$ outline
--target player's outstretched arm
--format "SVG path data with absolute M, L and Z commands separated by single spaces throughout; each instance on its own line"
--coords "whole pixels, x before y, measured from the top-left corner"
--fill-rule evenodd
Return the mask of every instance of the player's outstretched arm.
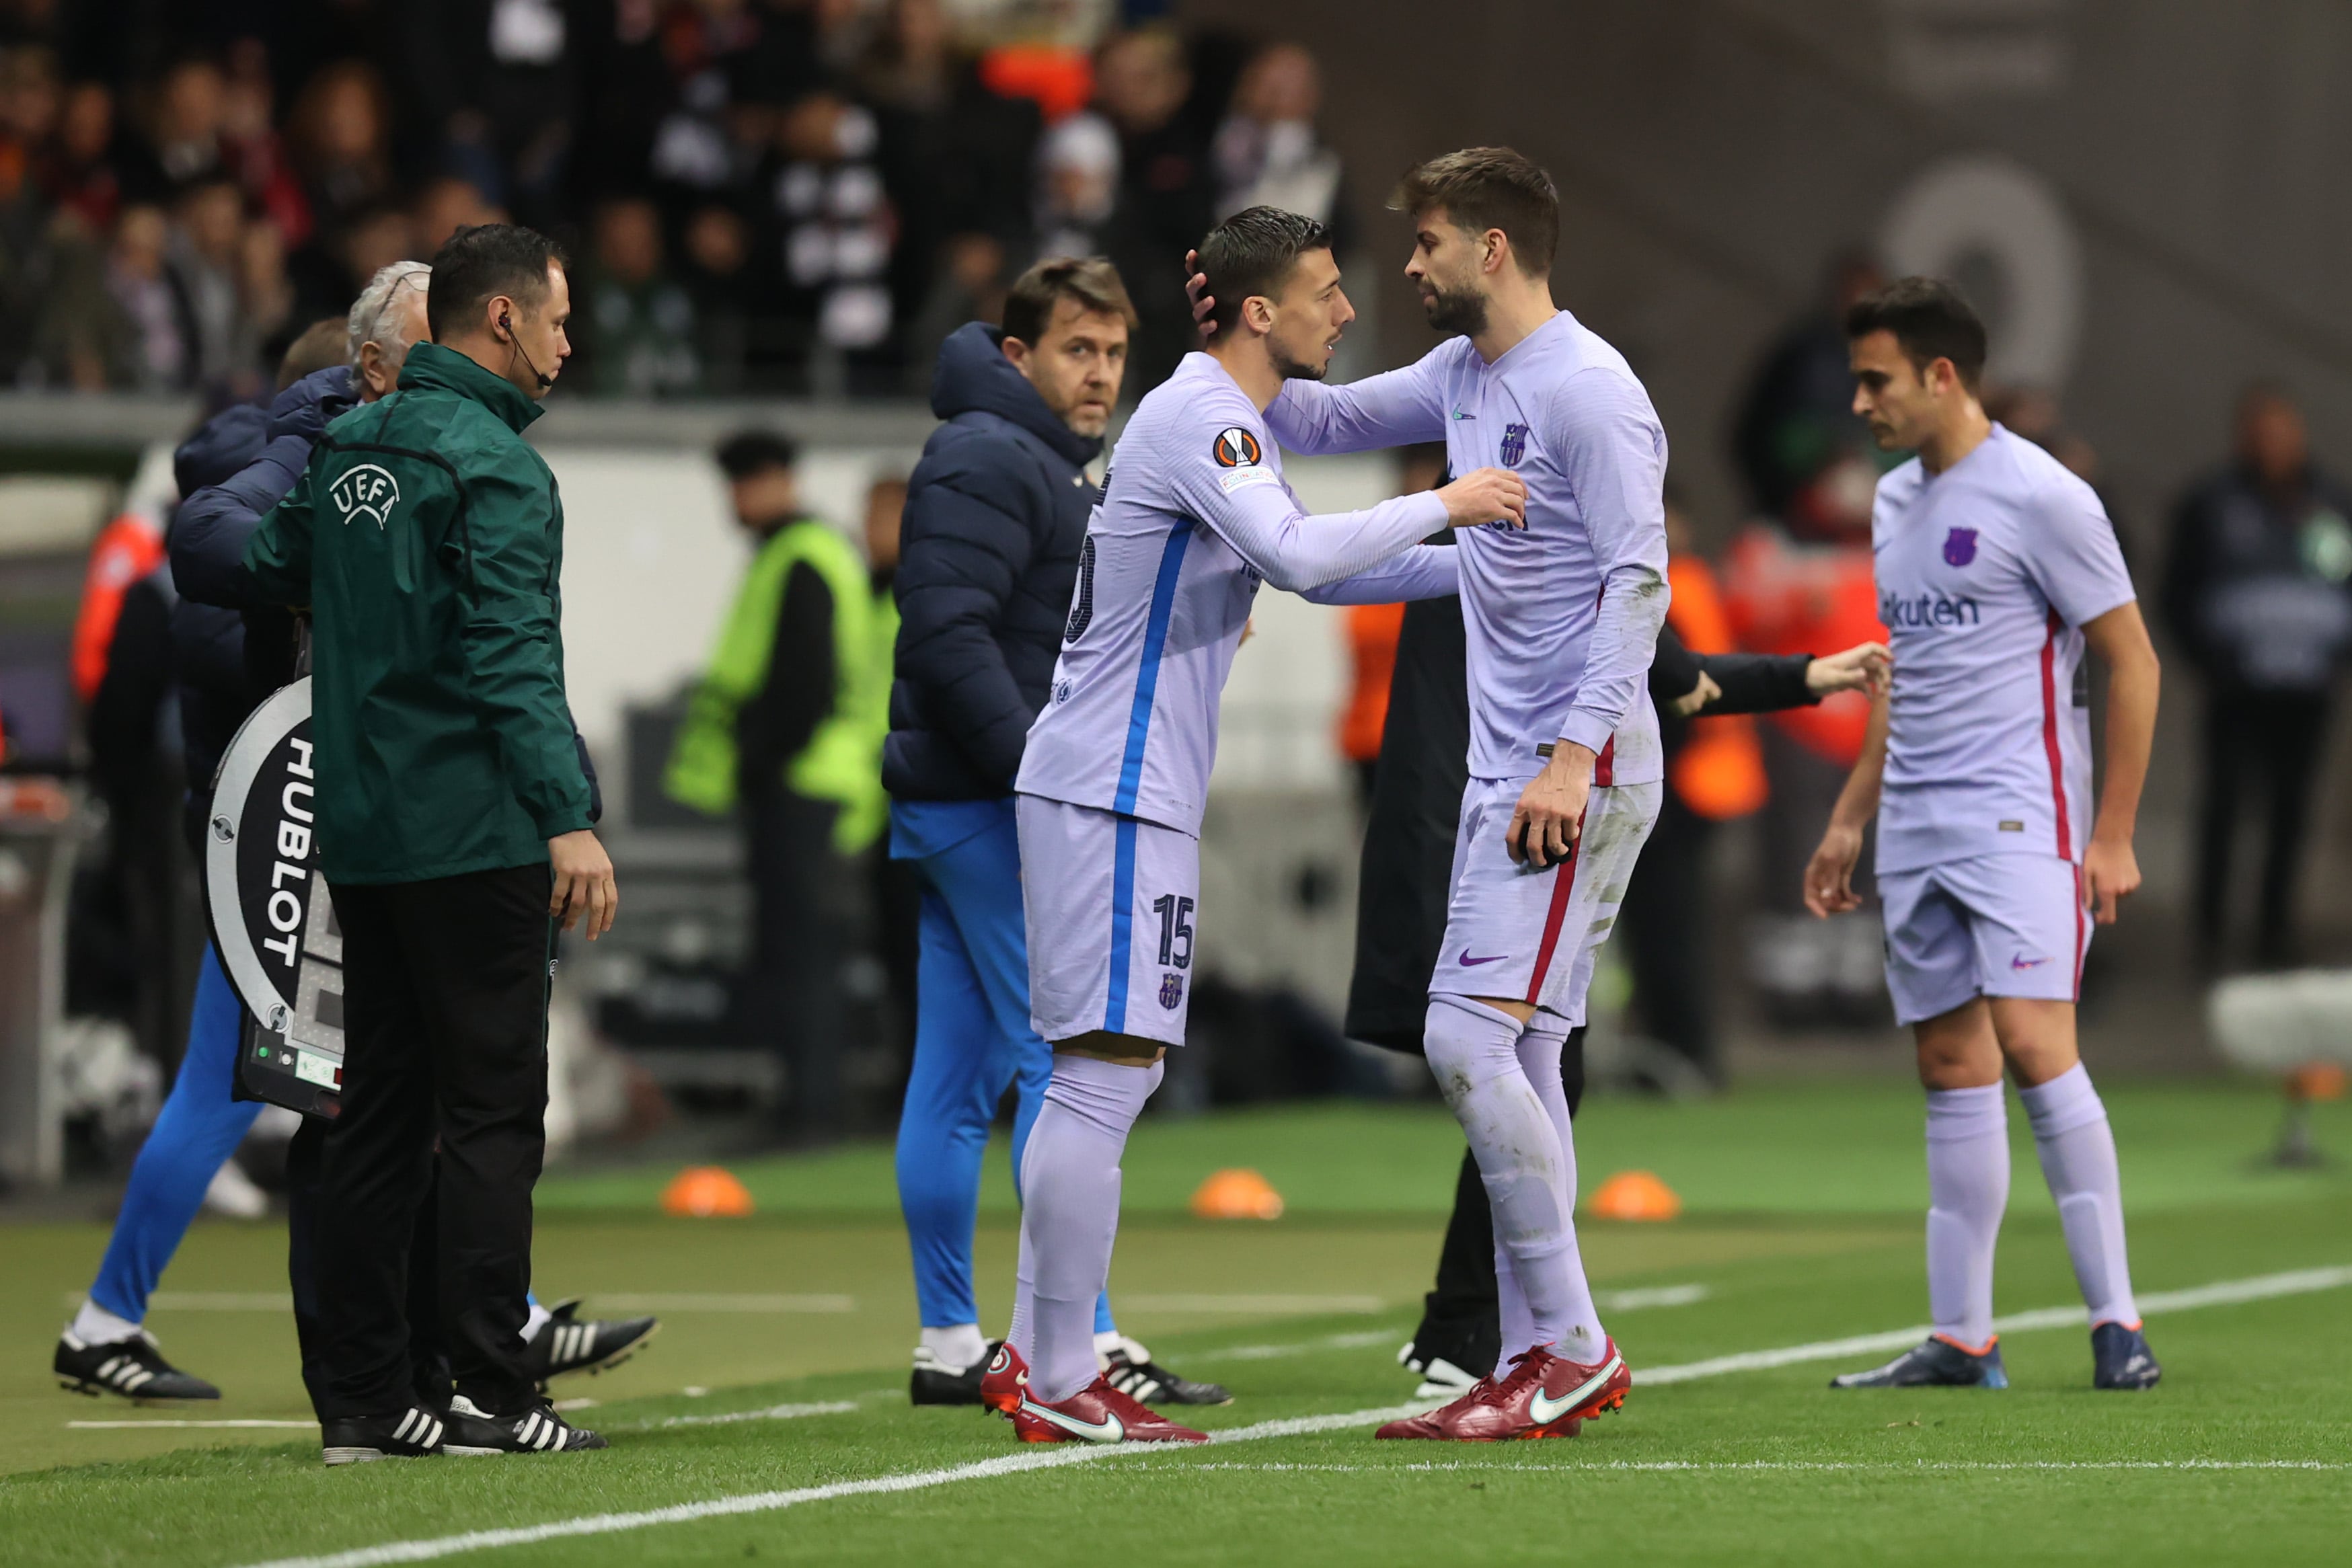
M 1437 490 L 1399 497 L 1360 512 L 1306 516 L 1269 469 L 1254 465 L 1223 469 L 1210 467 L 1205 440 L 1201 467 L 1182 476 L 1181 492 L 1189 510 L 1220 535 L 1272 585 L 1286 591 L 1304 593 L 1353 576 L 1405 551 L 1438 529 L 1499 521 L 1524 527 L 1526 486 L 1517 475 L 1503 469 L 1481 469 Z
M 2133 847 L 2137 813 L 2148 766 L 2159 696 L 2160 667 L 2137 602 L 2128 602 L 2096 617 L 2084 627 L 2086 643 L 2109 670 L 2105 737 L 2105 778 L 2084 863 L 2085 901 L 2100 925 L 2115 924 L 2120 902 L 2137 890 L 2142 880 Z
M 1265 413 L 1270 430 L 1284 447 L 1307 455 L 1374 450 L 1446 438 L 1447 413 L 1443 394 L 1423 361 L 1340 386 L 1307 379 L 1289 380 Z M 1187 252 L 1187 295 L 1203 344 L 1212 340 L 1218 328 L 1210 316 L 1215 302 L 1198 267 L 1196 253 Z
M 1822 841 L 1811 857 L 1804 873 L 1803 897 L 1806 907 L 1818 917 L 1855 910 L 1863 901 L 1852 885 L 1853 872 L 1860 855 L 1864 833 L 1877 808 L 1884 771 L 1888 725 L 1888 697 L 1884 688 L 1875 693 L 1862 749 L 1838 800 Z
M 1386 604 L 1454 596 L 1460 592 L 1459 551 L 1454 548 L 1423 545 L 1409 549 L 1381 564 L 1301 594 L 1308 601 L 1323 604 Z

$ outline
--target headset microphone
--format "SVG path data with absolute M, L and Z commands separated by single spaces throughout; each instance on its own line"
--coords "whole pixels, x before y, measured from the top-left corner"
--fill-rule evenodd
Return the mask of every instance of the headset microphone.
M 553 379 L 538 371 L 535 363 L 521 345 L 511 326 L 510 316 L 502 312 L 499 325 L 505 333 L 511 350 L 521 357 L 542 391 L 550 390 L 555 384 Z

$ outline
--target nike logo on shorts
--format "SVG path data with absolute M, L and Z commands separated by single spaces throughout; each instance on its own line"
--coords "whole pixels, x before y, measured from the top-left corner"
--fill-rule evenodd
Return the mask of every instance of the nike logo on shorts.
M 1465 948 L 1458 957 L 1458 963 L 1464 967 L 1474 967 L 1501 961 L 1507 958 L 1509 955 L 1499 955 L 1482 956 L 1472 956 Z
M 2046 957 L 2029 957 L 2020 955 L 2012 957 L 2011 966 L 2013 971 L 2026 971 L 2049 963 L 2050 959 Z

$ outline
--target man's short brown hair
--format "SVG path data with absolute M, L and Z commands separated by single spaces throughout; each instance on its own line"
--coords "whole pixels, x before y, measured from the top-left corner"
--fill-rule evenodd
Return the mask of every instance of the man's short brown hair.
M 1454 152 L 1420 163 L 1405 172 L 1388 203 L 1391 209 L 1413 216 L 1442 208 L 1454 225 L 1475 235 L 1499 228 L 1507 237 L 1521 272 L 1532 277 L 1549 274 L 1557 251 L 1559 228 L 1559 196 L 1551 177 L 1539 166 L 1510 148 L 1481 147 Z
M 1139 326 L 1138 315 L 1117 269 L 1106 257 L 1046 257 L 1033 265 L 1013 283 L 1003 308 L 1003 328 L 1005 336 L 1034 346 L 1049 328 L 1058 301 L 1071 298 L 1087 312 L 1120 316 L 1132 334 Z

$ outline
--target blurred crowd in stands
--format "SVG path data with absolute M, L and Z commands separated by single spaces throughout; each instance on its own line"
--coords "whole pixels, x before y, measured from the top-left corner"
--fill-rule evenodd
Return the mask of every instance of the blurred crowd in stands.
M 1218 216 L 1257 200 L 1341 217 L 1339 160 L 1317 140 L 1318 64 L 1303 48 L 1170 29 L 1160 0 L 0 0 L 0 385 L 253 394 L 284 347 L 310 320 L 341 311 L 378 266 L 431 253 L 457 225 L 506 216 L 559 235 L 574 254 L 578 361 L 565 385 L 614 396 L 752 392 L 920 394 L 945 334 L 975 316 L 993 319 L 1004 287 L 1039 254 L 1104 253 L 1118 261 L 1145 317 L 1130 385 L 1150 387 L 1190 345 L 1180 258 Z

